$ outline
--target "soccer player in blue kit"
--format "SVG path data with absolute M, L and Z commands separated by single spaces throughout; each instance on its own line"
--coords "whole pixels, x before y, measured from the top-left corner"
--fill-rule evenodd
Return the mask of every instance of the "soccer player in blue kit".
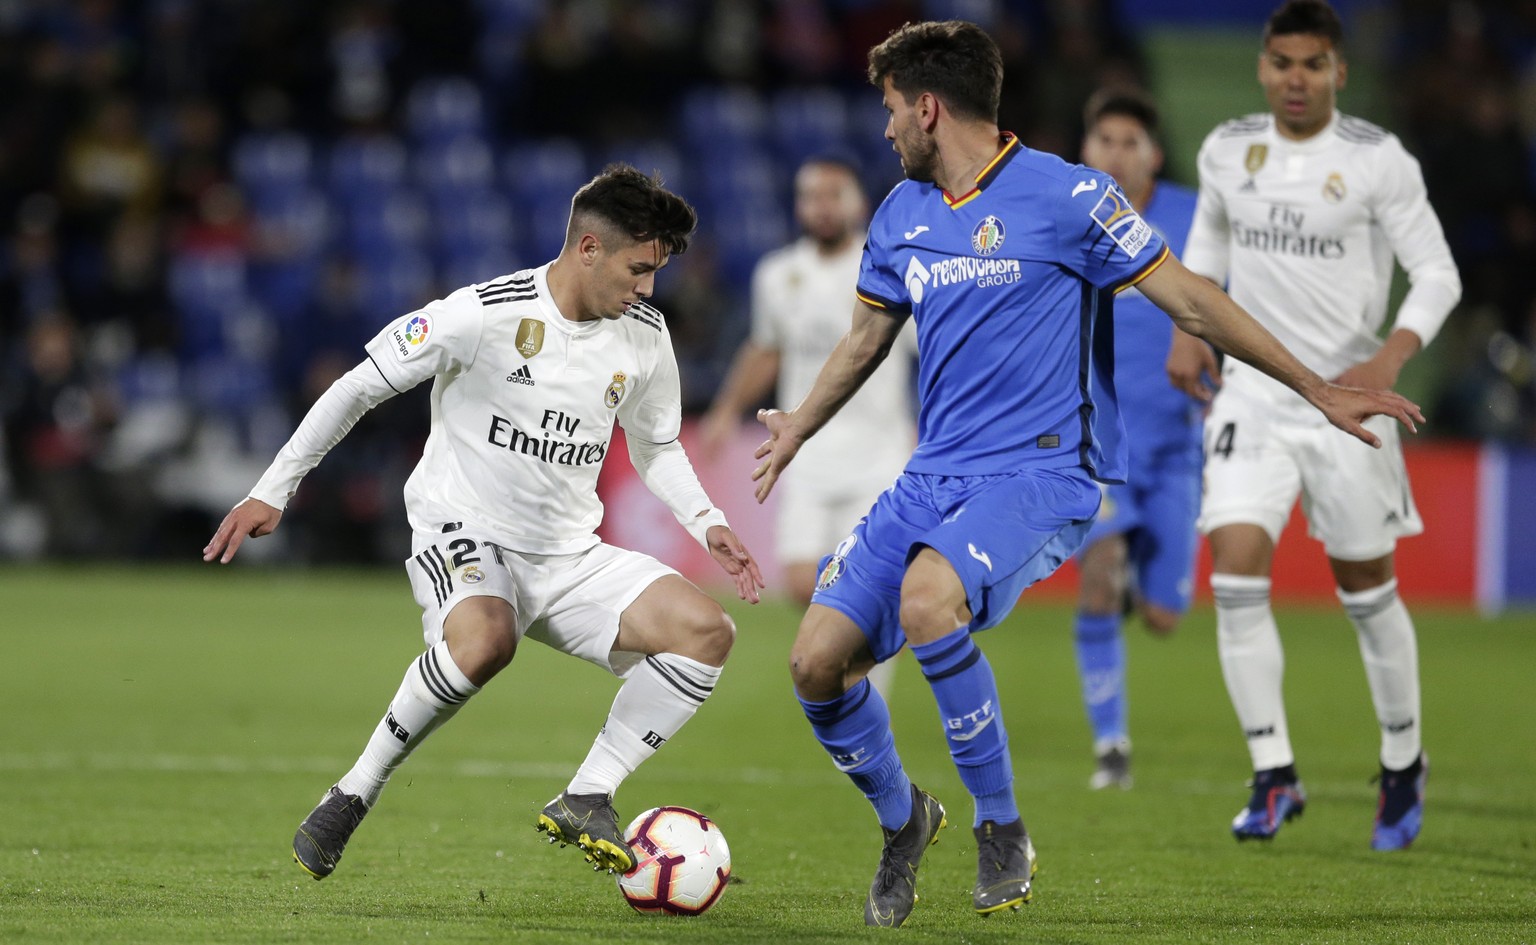
M 1172 346 L 1173 329 L 1168 317 L 1134 287 L 1115 298 L 1115 380 L 1127 442 L 1130 474 L 1125 484 L 1105 485 L 1099 514 L 1078 556 L 1080 587 L 1074 634 L 1085 707 L 1093 735 L 1096 764 L 1088 785 L 1093 789 L 1132 786 L 1122 611 L 1127 592 L 1147 629 L 1160 636 L 1172 633 L 1191 603 L 1201 482 L 1204 403 L 1173 386 L 1164 369 L 1171 352 L 1189 358 L 1189 348 Z M 1135 209 L 1175 255 L 1181 255 L 1194 215 L 1196 192 L 1157 177 L 1164 159 L 1157 138 L 1159 116 L 1150 97 L 1132 89 L 1104 89 L 1090 98 L 1084 109 L 1083 163 L 1112 176 Z
M 972 906 L 984 915 L 1027 902 L 1036 857 L 1015 801 L 1007 735 L 992 669 L 969 635 L 1001 622 L 1024 588 L 1049 574 L 1080 547 L 1101 503 L 1098 483 L 1125 480 L 1125 452 L 1113 377 L 1112 292 L 1136 283 L 1186 331 L 1276 377 L 1325 413 L 1332 423 L 1374 445 L 1361 420 L 1384 412 L 1411 426 L 1420 411 L 1396 393 L 1337 388 L 1308 370 L 1212 283 L 1185 271 L 1108 176 L 1029 149 L 996 126 L 1003 63 L 996 44 L 975 24 L 951 20 L 904 25 L 870 52 L 869 75 L 890 115 L 886 130 L 908 179 L 891 191 L 871 222 L 851 324 L 799 406 L 759 414 L 770 432 L 753 475 L 761 502 L 795 454 L 876 368 L 909 315 L 919 330 L 919 445 L 904 472 L 826 562 L 790 654 L 792 680 L 817 739 L 874 805 L 885 843 L 864 911 L 867 925 L 900 926 L 912 910 L 920 858 L 946 821 L 942 805 L 910 782 L 895 749 L 887 706 L 864 678 L 869 668 L 909 645 L 934 693 L 953 759 L 974 802 L 978 868 Z

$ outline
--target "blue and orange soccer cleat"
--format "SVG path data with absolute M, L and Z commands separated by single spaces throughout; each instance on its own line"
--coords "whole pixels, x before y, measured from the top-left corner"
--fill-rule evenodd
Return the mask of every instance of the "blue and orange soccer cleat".
M 1424 792 L 1429 767 L 1427 757 L 1421 754 L 1409 768 L 1399 771 L 1391 771 L 1383 767 L 1380 777 L 1378 808 L 1371 839 L 1371 850 L 1388 851 L 1407 849 L 1417 837 L 1422 825 Z
M 1272 839 L 1284 823 L 1303 814 L 1306 803 L 1306 793 L 1292 766 L 1288 766 L 1256 772 L 1252 784 L 1252 793 L 1249 803 L 1234 817 L 1231 829 L 1237 840 L 1259 839 L 1264 840 Z

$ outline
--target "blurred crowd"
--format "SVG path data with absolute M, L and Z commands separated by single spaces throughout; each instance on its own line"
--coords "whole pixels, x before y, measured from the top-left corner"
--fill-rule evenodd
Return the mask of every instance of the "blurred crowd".
M 186 556 L 257 476 L 313 399 L 360 357 L 360 345 L 389 320 L 457 287 L 548 260 L 559 249 L 569 194 L 607 161 L 625 160 L 660 172 L 701 210 L 701 234 L 657 283 L 683 372 L 685 409 L 704 409 L 747 326 L 746 284 L 757 257 L 793 237 L 788 186 L 798 161 L 833 150 L 861 165 L 871 194 L 883 194 L 900 172 L 881 134 L 885 114 L 863 78 L 865 50 L 908 19 L 963 17 L 986 25 L 1008 57 L 1001 123 L 1033 147 L 1075 157 L 1083 100 L 1101 84 L 1155 84 L 1135 34 L 1111 0 L 201 0 L 0 0 L 0 308 L 14 341 L 0 350 L 0 556 Z M 1536 4 L 1399 0 L 1388 9 L 1393 125 L 1418 157 L 1466 281 L 1465 301 L 1439 346 L 1448 365 L 1434 405 L 1439 433 L 1536 443 Z M 385 403 L 306 481 L 282 553 L 314 561 L 393 559 L 408 543 L 392 510 L 427 429 L 424 397 Z

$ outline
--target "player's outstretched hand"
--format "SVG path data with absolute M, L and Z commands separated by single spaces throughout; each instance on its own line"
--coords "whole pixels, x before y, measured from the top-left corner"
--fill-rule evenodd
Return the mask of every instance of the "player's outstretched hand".
M 781 473 L 797 453 L 803 442 L 792 432 L 789 413 L 776 409 L 758 410 L 757 417 L 769 430 L 769 438 L 757 448 L 754 457 L 764 461 L 752 472 L 752 480 L 758 483 L 754 494 L 760 504 L 765 501 Z
M 249 498 L 236 506 L 226 515 L 210 541 L 203 550 L 203 560 L 210 563 L 217 558 L 222 565 L 230 562 L 245 539 L 265 536 L 275 530 L 282 516 L 282 511 L 254 498 Z
M 1425 418 L 1417 405 L 1393 391 L 1352 388 L 1328 384 L 1314 402 L 1332 424 L 1375 448 L 1380 448 L 1380 440 L 1362 425 L 1365 420 L 1378 414 L 1395 418 L 1412 432 L 1417 432 L 1417 423 L 1425 423 Z
M 1175 327 L 1174 335 L 1165 366 L 1166 373 L 1171 384 L 1191 397 L 1203 403 L 1208 403 L 1214 395 L 1213 387 L 1220 387 L 1220 374 L 1214 351 L 1208 343 Z
M 754 604 L 760 601 L 759 590 L 765 586 L 759 567 L 740 540 L 729 527 L 716 524 L 707 531 L 706 536 L 710 553 L 715 560 L 734 580 L 739 598 Z

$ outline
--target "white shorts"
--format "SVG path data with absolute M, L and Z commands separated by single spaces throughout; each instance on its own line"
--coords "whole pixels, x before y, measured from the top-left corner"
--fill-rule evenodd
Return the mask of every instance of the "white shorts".
M 518 641 L 527 636 L 562 652 L 584 659 L 624 678 L 645 655 L 613 650 L 621 614 L 652 582 L 678 572 L 647 555 L 601 543 L 584 552 L 562 555 L 527 554 L 504 548 L 468 525 L 447 534 L 413 532 L 413 556 L 405 562 L 417 603 L 421 606 L 424 638 L 429 647 L 443 639 L 443 620 L 462 599 L 486 595 L 506 600 L 514 611 Z
M 785 564 L 804 563 L 816 564 L 821 558 L 832 553 L 840 542 L 850 534 L 857 523 L 864 517 L 883 490 L 832 496 L 809 494 L 804 490 L 789 488 L 782 495 L 777 513 L 776 548 L 779 561 Z
M 1204 427 L 1204 490 L 1198 527 L 1204 535 L 1228 524 L 1258 524 L 1277 542 L 1299 494 L 1312 537 L 1322 542 L 1329 557 L 1346 561 L 1374 560 L 1394 551 L 1396 539 L 1421 533 L 1424 526 L 1412 498 L 1395 419 L 1378 415 L 1364 425 L 1382 440 L 1378 450 L 1327 424 L 1298 424 L 1276 420 L 1266 406 L 1236 394 L 1217 395 Z

